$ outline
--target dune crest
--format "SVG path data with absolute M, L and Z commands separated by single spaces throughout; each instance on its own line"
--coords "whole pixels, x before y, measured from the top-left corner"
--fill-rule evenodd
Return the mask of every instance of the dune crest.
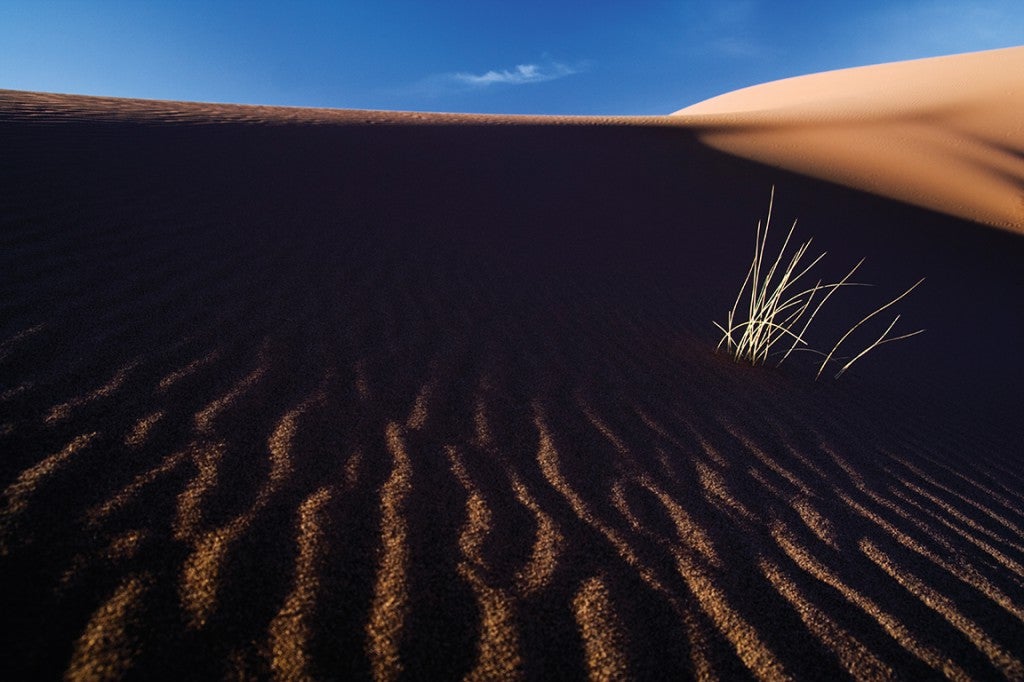
M 996 50 L 844 69 L 775 81 L 738 90 L 687 107 L 672 114 L 697 128 L 699 138 L 712 147 L 757 161 L 1024 234 L 1024 128 L 1021 124 L 1024 100 L 1024 46 Z

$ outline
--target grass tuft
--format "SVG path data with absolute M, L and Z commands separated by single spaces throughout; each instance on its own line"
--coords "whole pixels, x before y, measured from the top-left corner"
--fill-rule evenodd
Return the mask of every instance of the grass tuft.
M 845 362 L 834 376 L 838 378 L 866 354 L 882 345 L 923 333 L 923 329 L 892 337 L 888 336 L 900 318 L 898 314 L 876 340 L 851 358 L 837 356 L 837 351 L 858 328 L 902 299 L 922 283 L 923 278 L 892 300 L 865 316 L 842 335 L 829 352 L 825 353 L 810 348 L 805 338 L 812 321 L 837 290 L 848 287 L 870 286 L 850 280 L 863 263 L 863 258 L 838 282 L 823 283 L 821 279 L 809 285 L 809 273 L 826 256 L 825 251 L 807 263 L 807 254 L 812 242 L 811 238 L 799 245 L 787 260 L 786 254 L 797 224 L 794 220 L 780 249 L 774 259 L 766 254 L 774 201 L 773 186 L 764 225 L 758 221 L 752 262 L 724 324 L 712 322 L 723 334 L 716 349 L 724 347 L 735 359 L 755 365 L 765 364 L 772 357 L 780 356 L 779 366 L 795 351 L 808 351 L 824 357 L 815 378 L 820 377 L 830 362 Z

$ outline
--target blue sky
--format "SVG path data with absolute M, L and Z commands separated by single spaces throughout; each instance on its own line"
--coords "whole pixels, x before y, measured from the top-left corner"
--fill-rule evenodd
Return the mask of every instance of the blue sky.
M 572 1 L 406 0 L 241 2 L 177 0 L 164 2 L 0 0 L 0 88 L 176 100 L 430 111 L 560 114 L 664 114 L 718 94 L 766 81 L 830 69 L 1024 44 L 1024 0 L 863 0 L 859 2 L 740 0 L 710 2 L 671 0 Z

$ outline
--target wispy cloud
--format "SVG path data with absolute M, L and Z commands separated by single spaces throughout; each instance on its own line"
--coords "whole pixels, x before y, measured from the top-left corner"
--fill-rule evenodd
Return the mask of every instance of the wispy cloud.
M 454 82 L 474 87 L 486 87 L 497 84 L 520 85 L 550 81 L 566 77 L 580 72 L 580 68 L 557 62 L 552 62 L 545 64 L 521 64 L 510 70 L 491 70 L 479 75 L 471 73 L 461 72 L 442 75 Z
M 510 69 L 490 70 L 480 73 L 462 71 L 432 74 L 423 78 L 414 85 L 403 90 L 404 94 L 415 94 L 421 96 L 434 97 L 463 92 L 480 91 L 495 87 L 506 87 L 527 85 L 553 81 L 586 71 L 590 66 L 590 62 L 584 61 L 571 64 L 549 60 L 543 62 L 520 64 Z

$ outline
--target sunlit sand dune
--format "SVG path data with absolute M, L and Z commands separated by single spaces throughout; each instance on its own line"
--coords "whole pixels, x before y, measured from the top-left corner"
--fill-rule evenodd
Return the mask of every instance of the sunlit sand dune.
M 713 147 L 776 166 L 1024 233 L 1024 127 L 1021 112 L 1024 108 L 1024 47 L 997 50 L 847 69 L 776 81 L 728 93 L 675 112 L 702 130 L 699 138 Z
M 862 159 L 847 149 L 832 174 L 809 178 L 712 149 L 731 135 L 687 117 L 595 119 L 341 112 L 115 100 L 3 91 L 0 98 L 0 557 L 3 679 L 839 679 L 1024 679 L 1024 477 L 1020 402 L 1024 244 L 1020 235 L 986 225 L 1011 214 L 983 181 L 970 209 L 934 211 L 891 199 L 913 197 L 851 182 Z M 864 256 L 863 279 L 879 286 L 840 296 L 819 329 L 825 337 L 922 276 L 927 282 L 898 306 L 901 316 L 927 333 L 877 350 L 837 381 L 815 378 L 808 360 L 755 369 L 715 354 L 716 331 L 743 280 L 772 185 L 777 220 L 798 223 L 842 273 Z M 976 181 L 970 146 L 948 166 L 964 183 Z M 742 134 L 771 147 L 771 128 Z M 829 151 L 815 143 L 805 153 L 813 166 Z

